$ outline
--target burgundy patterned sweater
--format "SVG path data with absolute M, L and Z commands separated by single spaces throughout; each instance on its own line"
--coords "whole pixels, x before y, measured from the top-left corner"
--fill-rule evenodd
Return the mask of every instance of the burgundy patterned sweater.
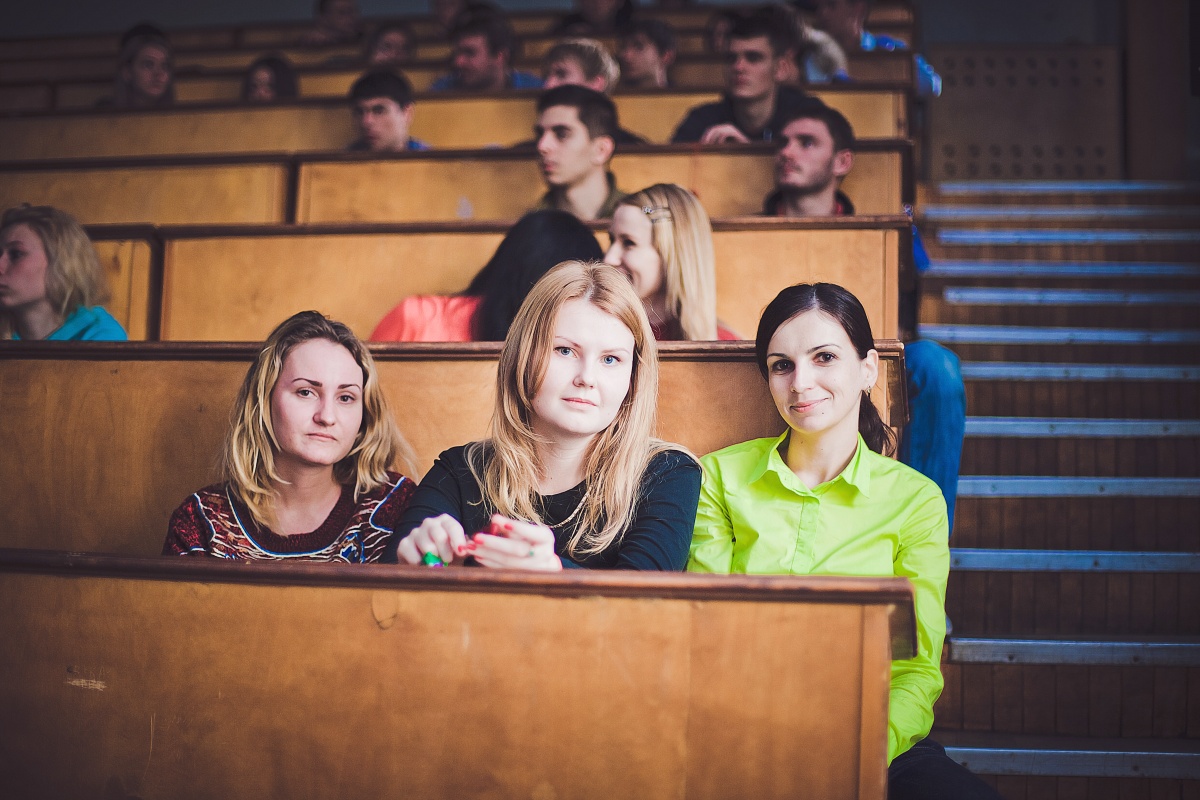
M 395 525 L 409 504 L 417 484 L 397 473 L 388 472 L 388 482 L 354 502 L 353 486 L 344 487 L 341 497 L 322 525 L 312 532 L 290 536 L 281 536 L 256 524 L 245 505 L 235 499 L 227 484 L 214 484 L 193 494 L 173 513 L 162 551 L 164 555 L 201 555 L 248 560 L 301 560 L 352 563 L 364 563 L 378 561 Z

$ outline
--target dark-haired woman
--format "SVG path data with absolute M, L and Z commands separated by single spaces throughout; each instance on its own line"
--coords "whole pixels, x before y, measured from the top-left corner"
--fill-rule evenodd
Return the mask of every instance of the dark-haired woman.
M 489 261 L 461 295 L 419 295 L 408 297 L 384 317 L 369 338 L 373 341 L 442 342 L 449 341 L 502 341 L 526 296 L 537 281 L 552 268 L 563 261 L 597 261 L 604 255 L 595 237 L 589 228 L 567 211 L 543 210 L 526 214 L 510 229 Z
M 292 100 L 298 96 L 298 77 L 295 69 L 287 59 L 280 55 L 273 54 L 259 57 L 248 68 L 242 85 L 242 101 L 261 104 Z
M 937 486 L 922 474 L 884 455 L 893 449 L 893 436 L 869 399 L 880 364 L 864 308 L 850 292 L 833 284 L 802 284 L 785 289 L 764 310 L 756 337 L 757 361 L 788 430 L 779 437 L 755 440 L 723 449 L 702 459 L 705 475 L 687 569 L 699 572 L 820 575 L 901 576 L 913 582 L 918 637 L 916 658 L 893 662 L 888 721 L 889 798 L 995 798 L 993 790 L 946 756 L 940 746 L 926 738 L 933 722 L 933 706 L 943 687 L 940 659 L 945 631 L 944 601 L 949 561 L 946 504 Z

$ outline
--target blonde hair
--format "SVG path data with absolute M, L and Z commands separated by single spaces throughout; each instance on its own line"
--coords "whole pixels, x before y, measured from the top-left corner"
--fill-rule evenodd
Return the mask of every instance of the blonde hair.
M 665 285 L 667 309 L 678 326 L 681 337 L 686 340 L 714 340 L 718 338 L 716 307 L 715 263 L 711 223 L 703 206 L 691 192 L 675 184 L 656 184 L 623 199 L 619 204 L 637 208 L 647 215 L 652 227 L 652 243 L 661 259 Z
M 222 472 L 237 498 L 246 504 L 258 525 L 270 528 L 274 521 L 275 483 L 283 483 L 275 468 L 275 452 L 279 449 L 271 418 L 271 396 L 288 355 L 296 346 L 315 339 L 322 339 L 345 347 L 363 371 L 363 416 L 361 425 L 349 454 L 333 466 L 334 478 L 342 485 L 354 484 L 354 499 L 386 483 L 386 469 L 399 457 L 411 471 L 411 451 L 396 427 L 371 354 L 346 325 L 329 319 L 315 311 L 305 311 L 291 316 L 272 331 L 247 372 L 232 411 L 230 429 L 223 445 Z
M 24 204 L 5 211 L 0 219 L 0 235 L 19 224 L 27 225 L 40 239 L 48 262 L 45 280 L 46 297 L 53 310 L 64 319 L 81 307 L 87 307 L 103 304 L 109 297 L 105 276 L 95 249 L 83 228 L 71 215 L 51 206 L 34 206 Z M 11 314 L 0 310 L 0 335 L 10 339 L 14 328 Z
M 548 50 L 543 60 L 543 67 L 548 68 L 555 63 L 565 60 L 573 60 L 578 63 L 587 81 L 598 77 L 603 77 L 606 83 L 603 94 L 610 94 L 620 80 L 620 68 L 617 61 L 602 43 L 594 39 L 584 38 L 568 38 L 559 41 Z
M 544 379 L 559 311 L 568 300 L 583 299 L 624 323 L 635 339 L 630 387 L 613 422 L 594 438 L 583 460 L 587 488 L 582 504 L 581 517 L 565 550 L 574 558 L 598 554 L 617 541 L 632 522 L 643 475 L 653 456 L 678 446 L 652 438 L 656 423 L 658 376 L 657 347 L 641 301 L 622 272 L 598 262 L 566 261 L 555 267 L 534 285 L 513 322 L 501 353 L 497 378 L 497 396 L 488 440 L 468 445 L 467 460 L 488 508 L 506 516 L 545 523 L 538 505 L 538 479 L 544 472 L 537 445 L 543 440 L 532 430 L 532 405 Z

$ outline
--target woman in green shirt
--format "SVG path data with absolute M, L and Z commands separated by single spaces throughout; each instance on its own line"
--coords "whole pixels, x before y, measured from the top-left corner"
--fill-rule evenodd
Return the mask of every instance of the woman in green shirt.
M 757 361 L 788 430 L 779 437 L 755 440 L 721 450 L 701 459 L 705 474 L 687 569 L 696 572 L 812 575 L 903 576 L 913 582 L 918 634 L 918 656 L 893 663 L 889 707 L 888 744 L 890 798 L 995 798 L 995 791 L 947 757 L 941 747 L 927 737 L 933 722 L 933 706 L 943 687 L 940 658 L 945 631 L 944 598 L 949 564 L 947 511 L 943 497 L 934 482 L 888 456 L 896 441 L 869 398 L 878 375 L 878 355 L 862 303 L 844 288 L 831 284 L 802 284 L 785 289 L 764 309 L 756 337 Z

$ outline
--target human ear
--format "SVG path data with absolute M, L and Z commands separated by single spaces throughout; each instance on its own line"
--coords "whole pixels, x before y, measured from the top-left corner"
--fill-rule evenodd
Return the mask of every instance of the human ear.
M 592 140 L 593 162 L 598 165 L 607 164 L 612 157 L 615 149 L 615 144 L 613 138 L 608 136 L 602 135 Z
M 854 157 L 853 151 L 847 149 L 836 152 L 833 161 L 833 173 L 835 177 L 843 177 L 851 171 L 853 165 Z
M 879 365 L 879 359 L 877 350 L 870 349 L 862 362 L 864 377 L 864 390 L 869 393 L 870 389 L 875 385 L 878 379 Z

